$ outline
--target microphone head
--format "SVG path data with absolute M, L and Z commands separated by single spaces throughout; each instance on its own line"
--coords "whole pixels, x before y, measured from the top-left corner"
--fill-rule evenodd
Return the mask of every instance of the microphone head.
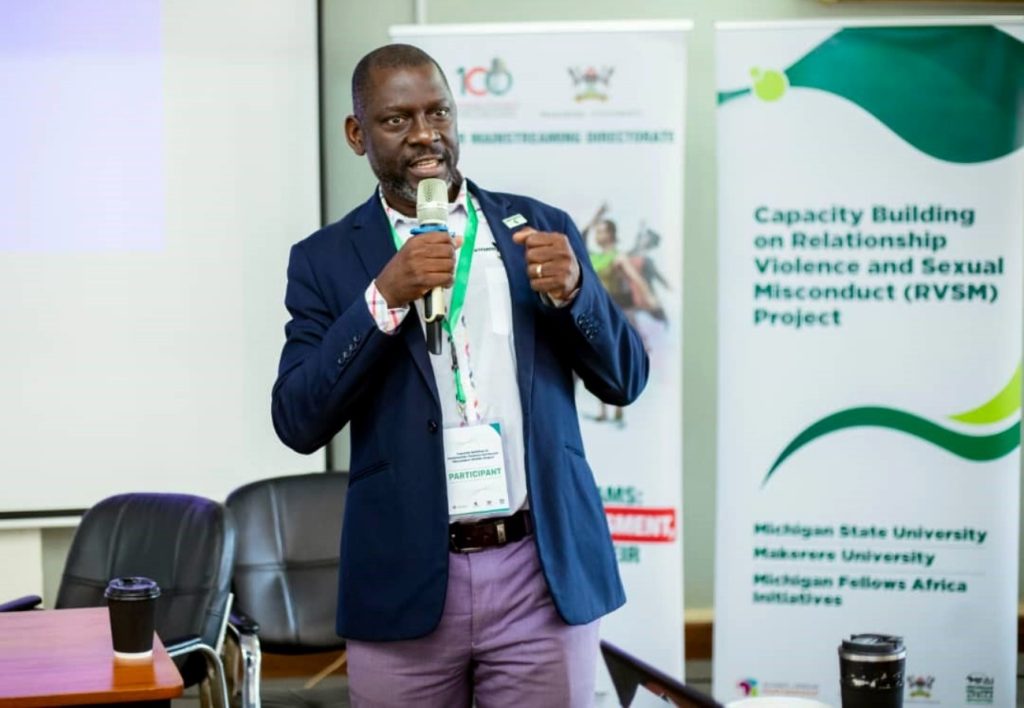
M 444 180 L 437 178 L 425 178 L 418 182 L 416 215 L 420 224 L 446 224 L 448 215 L 448 185 Z

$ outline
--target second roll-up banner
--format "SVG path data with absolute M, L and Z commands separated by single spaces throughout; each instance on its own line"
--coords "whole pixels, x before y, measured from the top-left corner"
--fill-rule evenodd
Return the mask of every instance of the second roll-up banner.
M 577 403 L 588 457 L 598 481 L 627 593 L 627 606 L 602 620 L 602 636 L 670 674 L 681 678 L 683 663 L 682 530 L 682 302 L 683 170 L 686 46 L 689 22 L 567 23 L 453 26 L 422 25 L 391 28 L 392 40 L 420 46 L 437 60 L 446 74 L 458 106 L 462 174 L 488 189 L 529 195 L 565 210 L 583 233 L 593 266 L 611 295 L 641 333 L 651 361 L 651 380 L 638 402 L 624 409 L 605 406 L 578 384 Z M 598 683 L 598 705 L 618 705 L 602 667 Z
M 718 699 L 747 695 L 805 695 L 839 706 L 839 643 L 853 633 L 894 633 L 905 640 L 904 705 L 1013 706 L 1016 686 L 1018 523 L 1019 514 L 1024 143 L 1024 26 L 1019 20 L 958 19 L 722 24 L 717 33 L 720 288 L 719 447 L 714 685 Z

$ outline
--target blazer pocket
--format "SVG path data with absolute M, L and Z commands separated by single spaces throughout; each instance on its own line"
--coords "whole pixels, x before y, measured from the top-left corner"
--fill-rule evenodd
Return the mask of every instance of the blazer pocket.
M 593 472 L 582 450 L 574 445 L 568 443 L 564 445 L 568 462 L 574 483 L 574 492 L 579 497 L 586 498 L 591 504 L 595 503 L 601 508 L 600 493 Z
M 585 460 L 585 455 L 580 447 L 570 443 L 566 443 L 564 446 L 568 451 Z
M 350 473 L 349 482 L 349 486 L 353 485 L 360 481 L 373 476 L 386 469 L 391 465 L 388 461 L 378 461 Z
M 568 481 L 563 487 L 564 492 L 576 506 L 577 511 L 574 515 L 574 523 L 581 532 L 588 530 L 592 533 L 605 535 L 609 532 L 599 489 L 591 468 L 582 451 L 572 444 L 565 444 L 565 454 L 570 472 Z

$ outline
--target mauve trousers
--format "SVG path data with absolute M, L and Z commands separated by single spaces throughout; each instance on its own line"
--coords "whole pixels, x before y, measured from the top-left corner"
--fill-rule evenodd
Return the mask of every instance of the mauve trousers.
M 598 646 L 598 620 L 586 625 L 567 625 L 556 612 L 541 570 L 532 535 L 518 542 L 473 553 L 450 553 L 448 588 L 441 622 L 431 634 L 418 639 L 389 642 L 348 641 L 349 689 L 353 708 L 388 708 L 411 705 L 421 708 L 463 708 L 474 704 L 479 708 L 582 708 L 592 706 Z

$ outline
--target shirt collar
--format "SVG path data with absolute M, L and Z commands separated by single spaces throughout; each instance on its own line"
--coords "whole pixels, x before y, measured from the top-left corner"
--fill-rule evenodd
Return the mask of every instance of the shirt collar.
M 415 226 L 418 222 L 415 216 L 406 216 L 396 209 L 392 208 L 388 203 L 383 193 L 382 189 L 378 184 L 378 193 L 380 200 L 388 219 L 394 228 L 401 224 L 410 224 Z M 460 212 L 467 213 L 466 202 L 468 195 L 467 184 L 467 180 L 463 179 L 459 192 L 454 201 L 450 202 L 448 206 L 448 211 L 450 215 Z

